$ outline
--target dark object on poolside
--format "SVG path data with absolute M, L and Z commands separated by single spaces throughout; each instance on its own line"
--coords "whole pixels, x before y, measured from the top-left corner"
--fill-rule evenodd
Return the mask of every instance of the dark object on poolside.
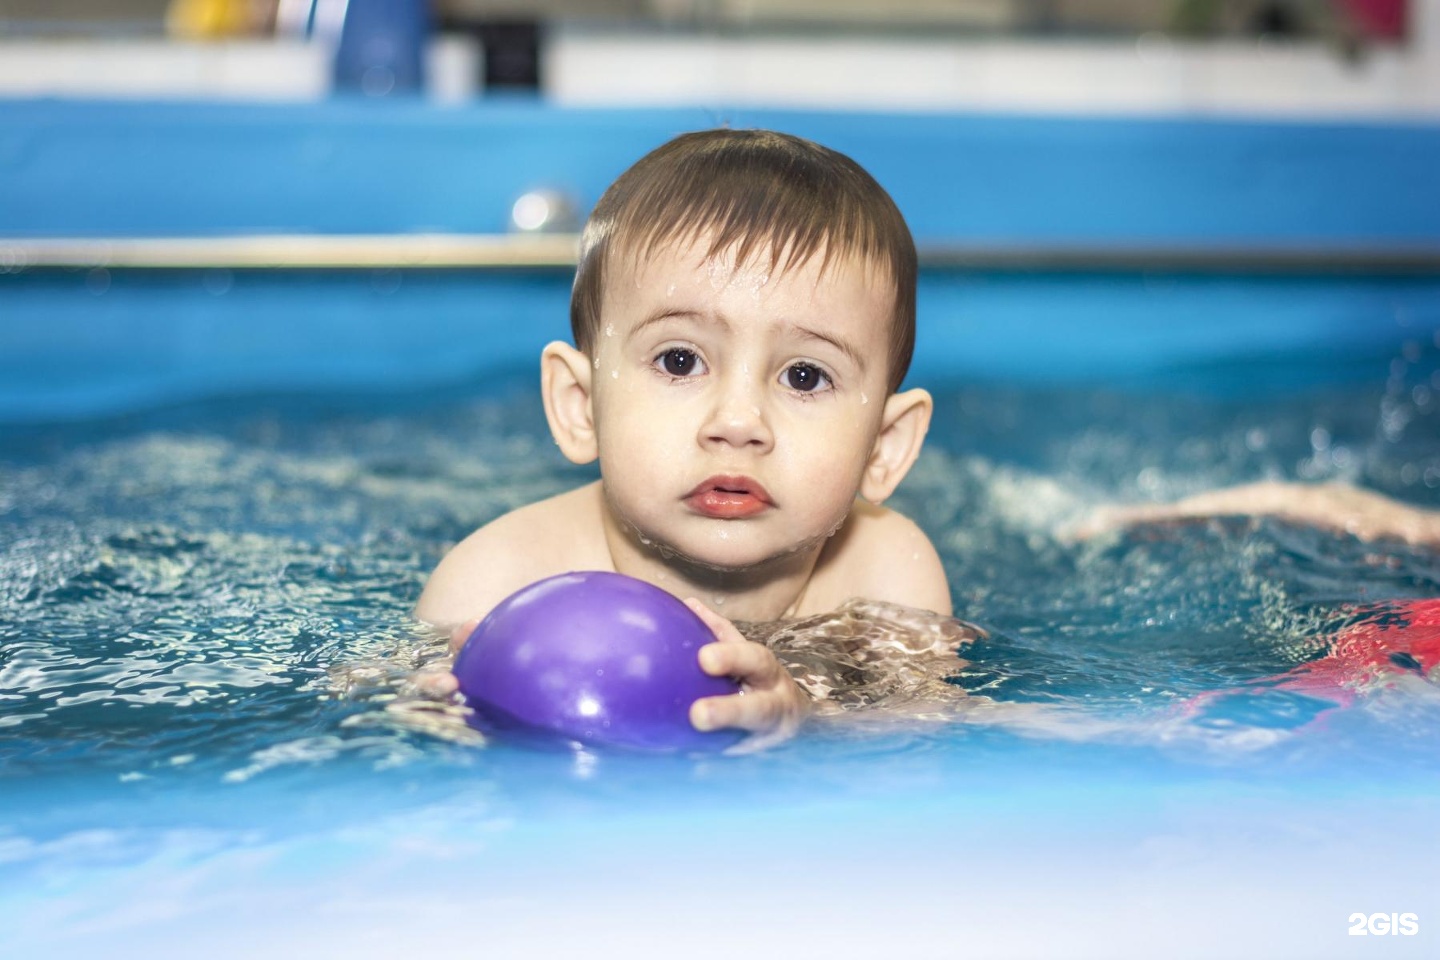
M 381 97 L 419 93 L 424 87 L 424 51 L 430 29 L 429 6 L 420 0 L 350 0 L 344 7 L 344 19 L 334 63 L 334 79 L 338 90 L 362 93 L 365 97 Z
M 578 572 L 551 577 L 529 585 L 501 602 L 472 634 L 456 658 L 453 670 L 470 705 L 498 727 L 537 728 L 588 744 L 658 750 L 720 749 L 738 742 L 741 731 L 699 732 L 689 723 L 689 708 L 697 698 L 737 693 L 739 686 L 731 679 L 707 676 L 697 664 L 697 650 L 715 639 L 708 627 L 678 599 L 646 582 L 611 572 Z

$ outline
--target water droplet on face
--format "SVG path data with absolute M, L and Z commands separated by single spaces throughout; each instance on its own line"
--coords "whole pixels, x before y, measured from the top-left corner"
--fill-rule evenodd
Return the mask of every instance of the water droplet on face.
M 865 392 L 862 391 L 860 395 L 860 401 L 862 405 L 868 404 L 868 397 Z
M 612 379 L 618 379 L 619 373 L 617 368 L 611 372 Z
M 598 355 L 594 358 L 593 365 L 594 363 L 594 368 L 598 370 L 600 367 L 601 361 Z
M 614 336 L 614 328 L 613 324 L 607 324 L 604 331 L 606 336 L 610 337 Z
M 712 597 L 713 604 L 717 606 L 722 606 L 726 601 L 724 597 L 720 596 Z

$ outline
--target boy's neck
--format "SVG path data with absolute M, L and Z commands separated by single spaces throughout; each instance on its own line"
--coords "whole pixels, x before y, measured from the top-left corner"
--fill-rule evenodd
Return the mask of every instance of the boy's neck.
M 602 501 L 601 508 L 606 544 L 615 571 L 653 584 L 680 598 L 696 597 L 716 612 L 730 620 L 763 622 L 794 617 L 815 568 L 822 544 L 774 560 L 760 567 L 737 570 L 719 569 L 695 563 L 681 556 L 663 553 L 659 547 L 642 543 L 636 532 L 622 525 Z

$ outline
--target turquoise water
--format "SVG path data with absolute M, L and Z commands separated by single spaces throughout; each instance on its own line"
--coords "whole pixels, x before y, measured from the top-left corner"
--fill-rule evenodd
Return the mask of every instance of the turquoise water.
M 408 616 L 429 570 L 453 541 L 496 515 L 594 476 L 564 463 L 549 442 L 528 370 L 423 392 L 246 394 L 63 423 L 11 423 L 0 434 L 0 937 L 9 954 L 182 956 L 202 945 L 216 957 L 310 948 L 324 955 L 390 956 L 466 943 L 510 956 L 659 949 L 716 955 L 753 924 L 794 949 L 881 950 L 904 928 L 920 957 L 965 944 L 1005 955 L 1207 955 L 1334 956 L 1373 942 L 1346 938 L 1349 911 L 1420 911 L 1421 935 L 1385 938 L 1387 955 L 1423 956 L 1440 925 L 1440 864 L 1429 823 L 1440 807 L 1440 694 L 1417 676 L 1326 714 L 1282 699 L 1201 724 L 1176 708 L 1192 696 L 1283 671 L 1319 653 L 1349 603 L 1440 595 L 1440 552 L 1261 521 L 1190 523 L 1075 540 L 1058 533 L 1102 503 L 1170 497 L 1257 478 L 1350 479 L 1420 506 L 1440 507 L 1440 344 L 1422 336 L 1382 353 L 1217 363 L 1099 387 L 976 382 L 936 385 L 936 422 L 924 457 L 893 503 L 930 531 L 948 570 L 958 613 L 991 634 L 948 663 L 926 661 L 910 685 L 890 682 L 898 659 L 860 670 L 820 642 L 816 660 L 846 684 L 849 708 L 822 716 L 796 741 L 755 757 L 646 757 L 480 743 L 445 709 L 416 697 L 404 677 L 442 651 Z M 753 890 L 724 936 L 696 939 L 727 908 L 707 898 Z

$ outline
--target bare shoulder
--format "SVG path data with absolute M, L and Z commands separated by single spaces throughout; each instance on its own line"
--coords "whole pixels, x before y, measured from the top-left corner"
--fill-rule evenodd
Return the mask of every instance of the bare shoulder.
M 891 509 L 858 501 L 845 525 L 828 546 L 815 573 L 827 606 L 833 607 L 852 597 L 890 602 L 949 615 L 953 608 L 947 579 L 938 553 L 927 535 L 909 518 Z
M 603 538 L 599 538 L 598 495 L 593 484 L 513 510 L 476 530 L 449 551 L 430 575 L 415 612 L 418 619 L 446 629 L 484 617 L 497 603 L 525 585 L 545 577 L 575 569 L 591 569 L 608 565 L 608 554 L 595 555 L 597 542 L 603 548 Z

